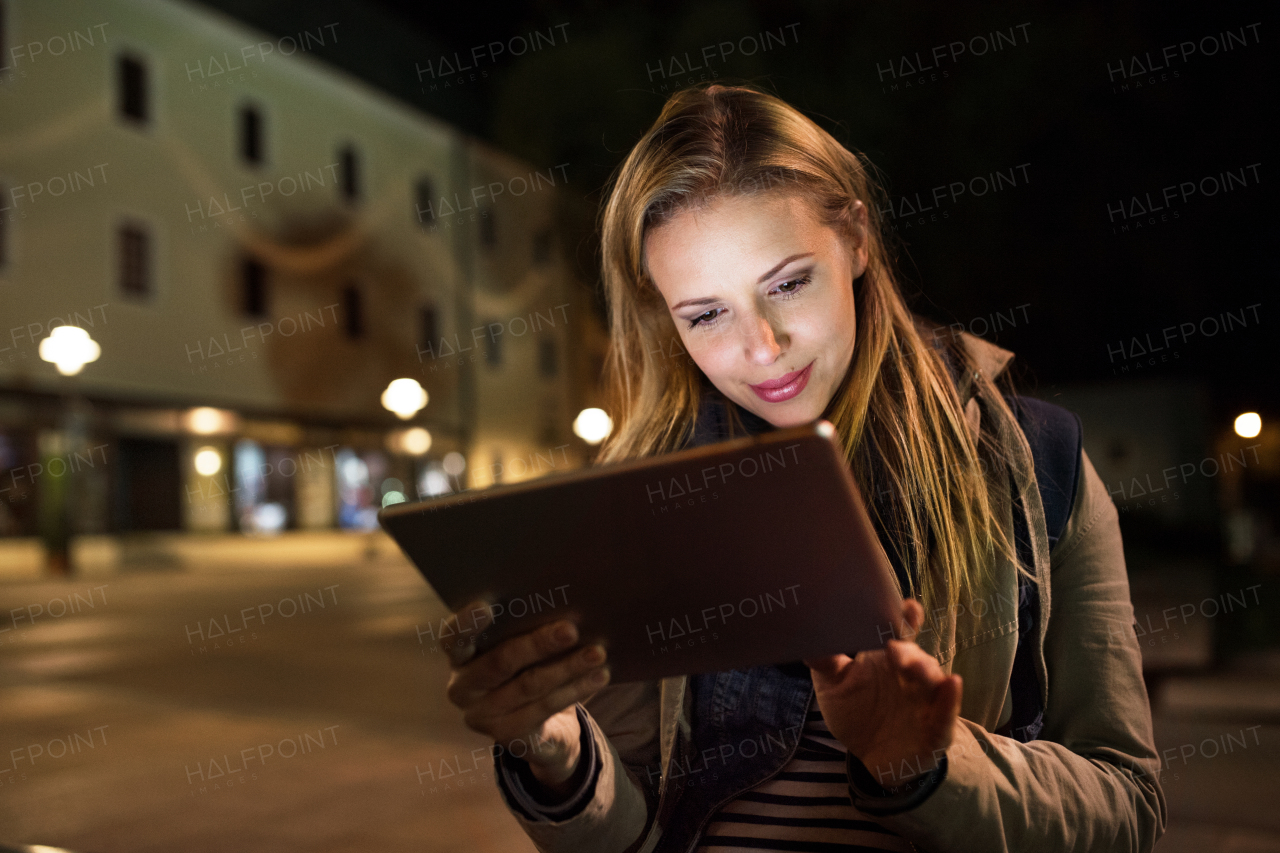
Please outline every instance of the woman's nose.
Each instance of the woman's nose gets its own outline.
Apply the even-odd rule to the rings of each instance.
[[[781,335],[773,327],[767,317],[762,315],[756,315],[751,321],[751,328],[748,334],[747,348],[748,354],[752,361],[759,364],[772,364],[783,350],[778,341],[779,337],[786,341],[785,333]]]

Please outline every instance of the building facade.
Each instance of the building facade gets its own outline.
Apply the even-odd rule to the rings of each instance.
[[[371,527],[382,503],[520,479],[583,463],[589,451],[569,426],[595,391],[580,387],[581,363],[600,361],[579,342],[602,340],[585,290],[573,282],[555,231],[557,198],[570,178],[568,164],[534,167],[504,154],[323,64],[312,52],[343,35],[340,22],[282,37],[266,36],[204,7],[168,0],[82,4],[8,1],[0,5],[0,274],[0,536],[41,538],[56,550],[60,536],[166,530],[216,532]],[[67,378],[39,356],[40,342],[59,325],[80,326],[101,346],[101,356]],[[397,420],[379,401],[389,381],[415,378],[428,393],[428,404],[409,421]]]

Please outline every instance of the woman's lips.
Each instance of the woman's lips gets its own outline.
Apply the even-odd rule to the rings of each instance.
[[[812,366],[812,362],[803,369],[787,374],[780,378],[749,386],[762,400],[773,403],[785,401],[798,395],[806,386]]]

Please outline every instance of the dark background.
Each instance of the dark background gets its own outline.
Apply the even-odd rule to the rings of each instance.
[[[1275,274],[1265,266],[1274,193],[1271,188],[1272,39],[1261,3],[1091,4],[900,5],[805,2],[509,2],[474,5],[385,0],[375,2],[212,0],[208,4],[279,35],[340,21],[339,40],[316,51],[328,61],[542,168],[564,163],[580,198],[563,212],[577,242],[578,275],[593,286],[599,277],[594,219],[608,175],[658,113],[668,93],[692,79],[646,72],[708,45],[785,28],[786,45],[712,64],[717,81],[757,83],[804,111],[847,146],[869,155],[894,199],[1027,162],[1028,183],[944,206],[950,216],[898,228],[902,280],[916,310],[941,321],[966,323],[1020,306],[1017,326],[986,336],[1017,352],[1021,386],[1039,394],[1058,383],[1112,379],[1120,359],[1107,350],[1169,327],[1261,303],[1245,329],[1187,340],[1175,361],[1137,368],[1127,376],[1194,377],[1208,382],[1213,412],[1226,418],[1245,409],[1275,415],[1280,385],[1268,351]],[[1168,186],[1258,163],[1246,187],[1172,204],[1167,220],[1114,234],[1107,208]],[[476,81],[431,92],[427,66],[482,45],[559,25],[556,47],[477,64]],[[888,65],[940,45],[1025,24],[1014,47],[940,63],[936,79],[889,91]],[[1249,43],[1209,57],[1198,51],[1161,71],[1122,78],[1115,68],[1158,59],[1164,46],[1242,29]]]

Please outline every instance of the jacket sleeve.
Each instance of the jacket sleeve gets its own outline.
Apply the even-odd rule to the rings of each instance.
[[[623,853],[636,843],[647,826],[659,768],[659,691],[658,682],[639,682],[608,686],[587,700],[579,711],[579,721],[586,720],[598,762],[594,778],[590,774],[584,784],[591,797],[572,816],[557,821],[544,813],[532,813],[520,804],[525,799],[508,788],[505,773],[495,774],[506,805],[541,853]]]
[[[1167,825],[1167,807],[1159,779],[1160,765],[1154,742],[1150,709],[1144,682],[1116,509],[1086,454],[1082,456],[1076,502],[1062,538],[1051,553],[1051,609],[1044,649],[1049,678],[1049,697],[1041,739],[1025,743],[998,735],[962,718],[947,753],[947,776],[923,802],[907,811],[877,819],[923,849],[991,853],[1014,851],[1097,853],[1151,851]]]

